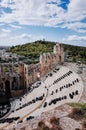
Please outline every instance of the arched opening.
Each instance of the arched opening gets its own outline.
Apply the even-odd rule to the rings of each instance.
[[[16,77],[13,77],[12,85],[12,89],[14,90],[18,90],[17,89],[18,86]]]
[[[7,97],[8,98],[12,97],[11,96],[10,83],[9,79],[8,81],[7,79],[5,82],[5,94]]]
[[[59,61],[61,64],[61,56],[59,56]]]

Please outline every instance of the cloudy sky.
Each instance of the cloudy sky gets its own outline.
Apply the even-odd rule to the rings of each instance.
[[[2,45],[9,46],[14,45],[21,44],[34,41],[37,40],[43,39],[57,42],[61,42],[71,44],[83,46],[86,46],[86,0],[0,0],[0,46]]]

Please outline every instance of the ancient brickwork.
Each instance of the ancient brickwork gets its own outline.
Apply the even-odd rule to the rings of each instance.
[[[0,91],[5,91],[5,93],[8,88],[11,92],[11,90],[16,90],[20,88],[20,82],[21,84],[20,80],[20,76],[19,76],[17,68],[18,68],[18,65],[16,65],[12,63],[4,63],[0,64]]]
[[[20,88],[23,88],[21,89],[25,88],[24,83],[24,72],[25,74],[24,69],[24,63],[19,63],[18,66],[18,70],[19,80],[19,84]]]
[[[42,77],[46,75],[50,70],[56,66],[56,65],[61,64],[64,62],[64,52],[63,48],[61,44],[56,44],[54,47],[54,48],[52,53],[45,53],[41,54],[39,60],[40,62],[37,64],[33,64],[29,65],[22,63],[18,63],[18,70],[14,69],[16,68],[14,64],[12,63],[1,64],[0,67],[0,89],[5,90],[6,86],[7,88],[6,82],[10,82],[9,83],[10,90],[18,88],[19,89],[29,89],[33,83],[40,79]]]
[[[49,54],[51,53],[45,53],[41,55],[40,56],[40,57],[41,71],[40,69],[41,73],[40,71],[41,75],[42,76],[43,76],[47,73],[54,67],[58,64],[65,62],[64,61],[64,53],[63,48],[61,44],[56,44],[54,47],[53,53]]]
[[[26,65],[25,63],[24,68],[24,84],[26,88],[30,87],[31,85],[32,84],[38,80],[38,75],[40,71],[40,64],[36,64]]]
[[[40,78],[46,75],[50,70],[56,66],[56,65],[61,64],[64,62],[64,52],[63,48],[61,44],[56,44],[54,47],[54,49],[52,53],[44,53],[40,55],[40,57],[39,62],[40,60],[39,64],[24,65],[24,81],[25,79],[24,83],[25,81],[24,85],[27,87],[25,88],[29,88],[30,87],[32,83],[36,82],[38,79],[39,78]]]

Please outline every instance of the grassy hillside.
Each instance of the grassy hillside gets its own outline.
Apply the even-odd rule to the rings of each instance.
[[[86,104],[85,103],[72,103],[68,105],[71,105],[73,107],[72,116],[73,118],[77,118],[79,120],[81,118],[81,119],[85,119],[86,120]],[[78,118],[77,118],[78,117]]]
[[[53,48],[55,44],[55,42],[43,41],[39,40],[41,41],[37,41],[32,43],[28,43],[23,45],[19,45],[11,48],[10,51],[10,52],[15,53],[19,54],[17,55],[21,55],[25,56],[24,62],[29,63],[27,64],[36,63],[39,61],[39,56],[41,53],[48,52],[52,52],[53,50]],[[69,57],[67,58],[69,62],[70,61],[77,62],[75,61],[79,60],[86,63],[86,47],[80,47],[74,46],[63,44],[64,49],[66,53]]]
[[[53,47],[55,43],[51,42],[41,41],[37,41],[32,43],[27,44],[29,43],[23,45],[19,45],[11,48],[11,52],[16,53],[20,55],[24,55],[25,56],[30,55],[34,56],[32,55],[38,55],[44,52],[52,52],[53,48]]]
[[[48,52],[52,52],[53,50],[53,46],[56,44],[54,42],[42,41],[36,41],[36,42],[24,44],[25,45],[19,45],[11,48],[10,51],[10,52],[15,53],[19,54],[17,55],[21,55],[25,56],[25,59],[23,60],[24,62],[29,64],[34,63],[35,63],[39,62],[39,58],[40,54],[44,53],[45,51],[45,53]]]
[[[86,63],[86,47],[75,46],[64,44],[63,43],[64,48],[64,52],[65,51],[67,55],[69,55],[68,61],[74,61],[72,62],[80,61],[84,63]]]

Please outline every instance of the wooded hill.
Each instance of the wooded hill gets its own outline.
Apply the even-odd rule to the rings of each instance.
[[[86,47],[76,46],[71,45],[63,44],[64,48],[64,52],[65,51],[68,58],[68,61],[74,62],[79,61],[83,62],[81,63],[86,63]]]
[[[50,52],[50,54],[53,50],[53,48],[56,43],[54,42],[47,41],[43,41],[39,40],[41,41],[36,41],[32,43],[22,44],[24,45],[18,45],[14,47],[14,46],[10,48],[12,49],[8,50],[13,53],[18,53],[16,54],[25,56],[24,60],[23,61],[29,64],[33,63],[37,63],[39,60],[39,55],[45,52],[46,54],[46,52]],[[71,45],[63,44],[64,50],[67,56],[67,60],[73,62],[75,62],[79,60],[85,63],[86,63],[86,47],[73,46]]]

